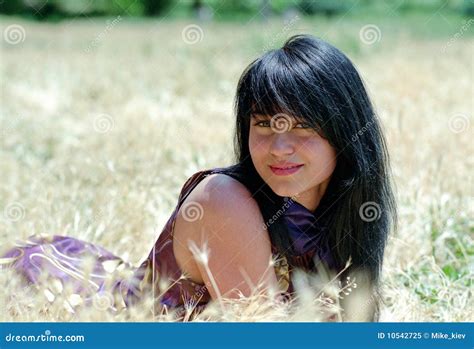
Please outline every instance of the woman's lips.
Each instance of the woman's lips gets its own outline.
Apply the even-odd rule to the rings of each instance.
[[[275,175],[280,176],[285,176],[293,174],[300,170],[303,165],[303,164],[299,165],[295,165],[275,166],[269,165],[271,166],[269,166],[271,170]]]

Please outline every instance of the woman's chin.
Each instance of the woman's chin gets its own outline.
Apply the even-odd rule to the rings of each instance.
[[[275,194],[282,197],[290,197],[294,196],[298,194],[298,192],[286,186],[287,187],[279,186],[281,187],[270,186],[270,187]]]

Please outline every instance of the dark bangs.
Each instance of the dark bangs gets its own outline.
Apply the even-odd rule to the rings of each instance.
[[[314,75],[310,66],[306,64],[289,50],[280,49],[271,51],[252,63],[243,74],[239,83],[236,102],[237,116],[247,121],[252,114],[259,114],[271,117],[278,114],[285,114],[299,121],[303,121],[319,131],[321,126],[324,122],[323,115],[327,115],[322,96],[318,95],[321,89],[314,85]]]

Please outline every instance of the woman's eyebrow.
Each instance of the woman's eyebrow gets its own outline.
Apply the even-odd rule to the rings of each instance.
[[[253,118],[266,119],[271,119],[274,117],[278,117],[278,116],[282,118],[289,119],[294,123],[306,123],[308,122],[304,120],[306,119],[299,118],[293,117],[295,116],[290,116],[286,114],[282,113],[273,115],[269,115],[262,113],[257,112],[253,112],[249,115]]]

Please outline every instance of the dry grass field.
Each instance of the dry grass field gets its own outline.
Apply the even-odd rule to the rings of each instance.
[[[246,65],[267,49],[277,47],[290,35],[303,32],[321,37],[345,51],[358,66],[383,122],[391,153],[400,213],[399,231],[390,238],[381,282],[384,300],[381,321],[473,321],[474,226],[473,221],[473,143],[472,138],[473,52],[472,21],[454,22],[450,31],[428,35],[392,21],[343,20],[339,21],[291,19],[285,24],[276,19],[266,23],[199,23],[197,28],[184,21],[132,21],[124,18],[71,20],[57,24],[44,24],[3,17],[0,23],[3,34],[0,59],[2,86],[0,109],[0,239],[3,248],[34,234],[55,234],[72,236],[101,245],[136,266],[145,258],[175,205],[180,188],[188,177],[198,170],[232,164],[233,98],[238,78]],[[64,308],[60,298],[50,303],[43,292],[21,288],[9,272],[1,272],[2,320],[7,321],[153,321],[147,302],[119,314],[80,307],[73,313]],[[309,307],[290,318],[283,308],[248,302],[223,320],[250,321],[318,320]],[[420,28],[437,25],[420,23]]]

